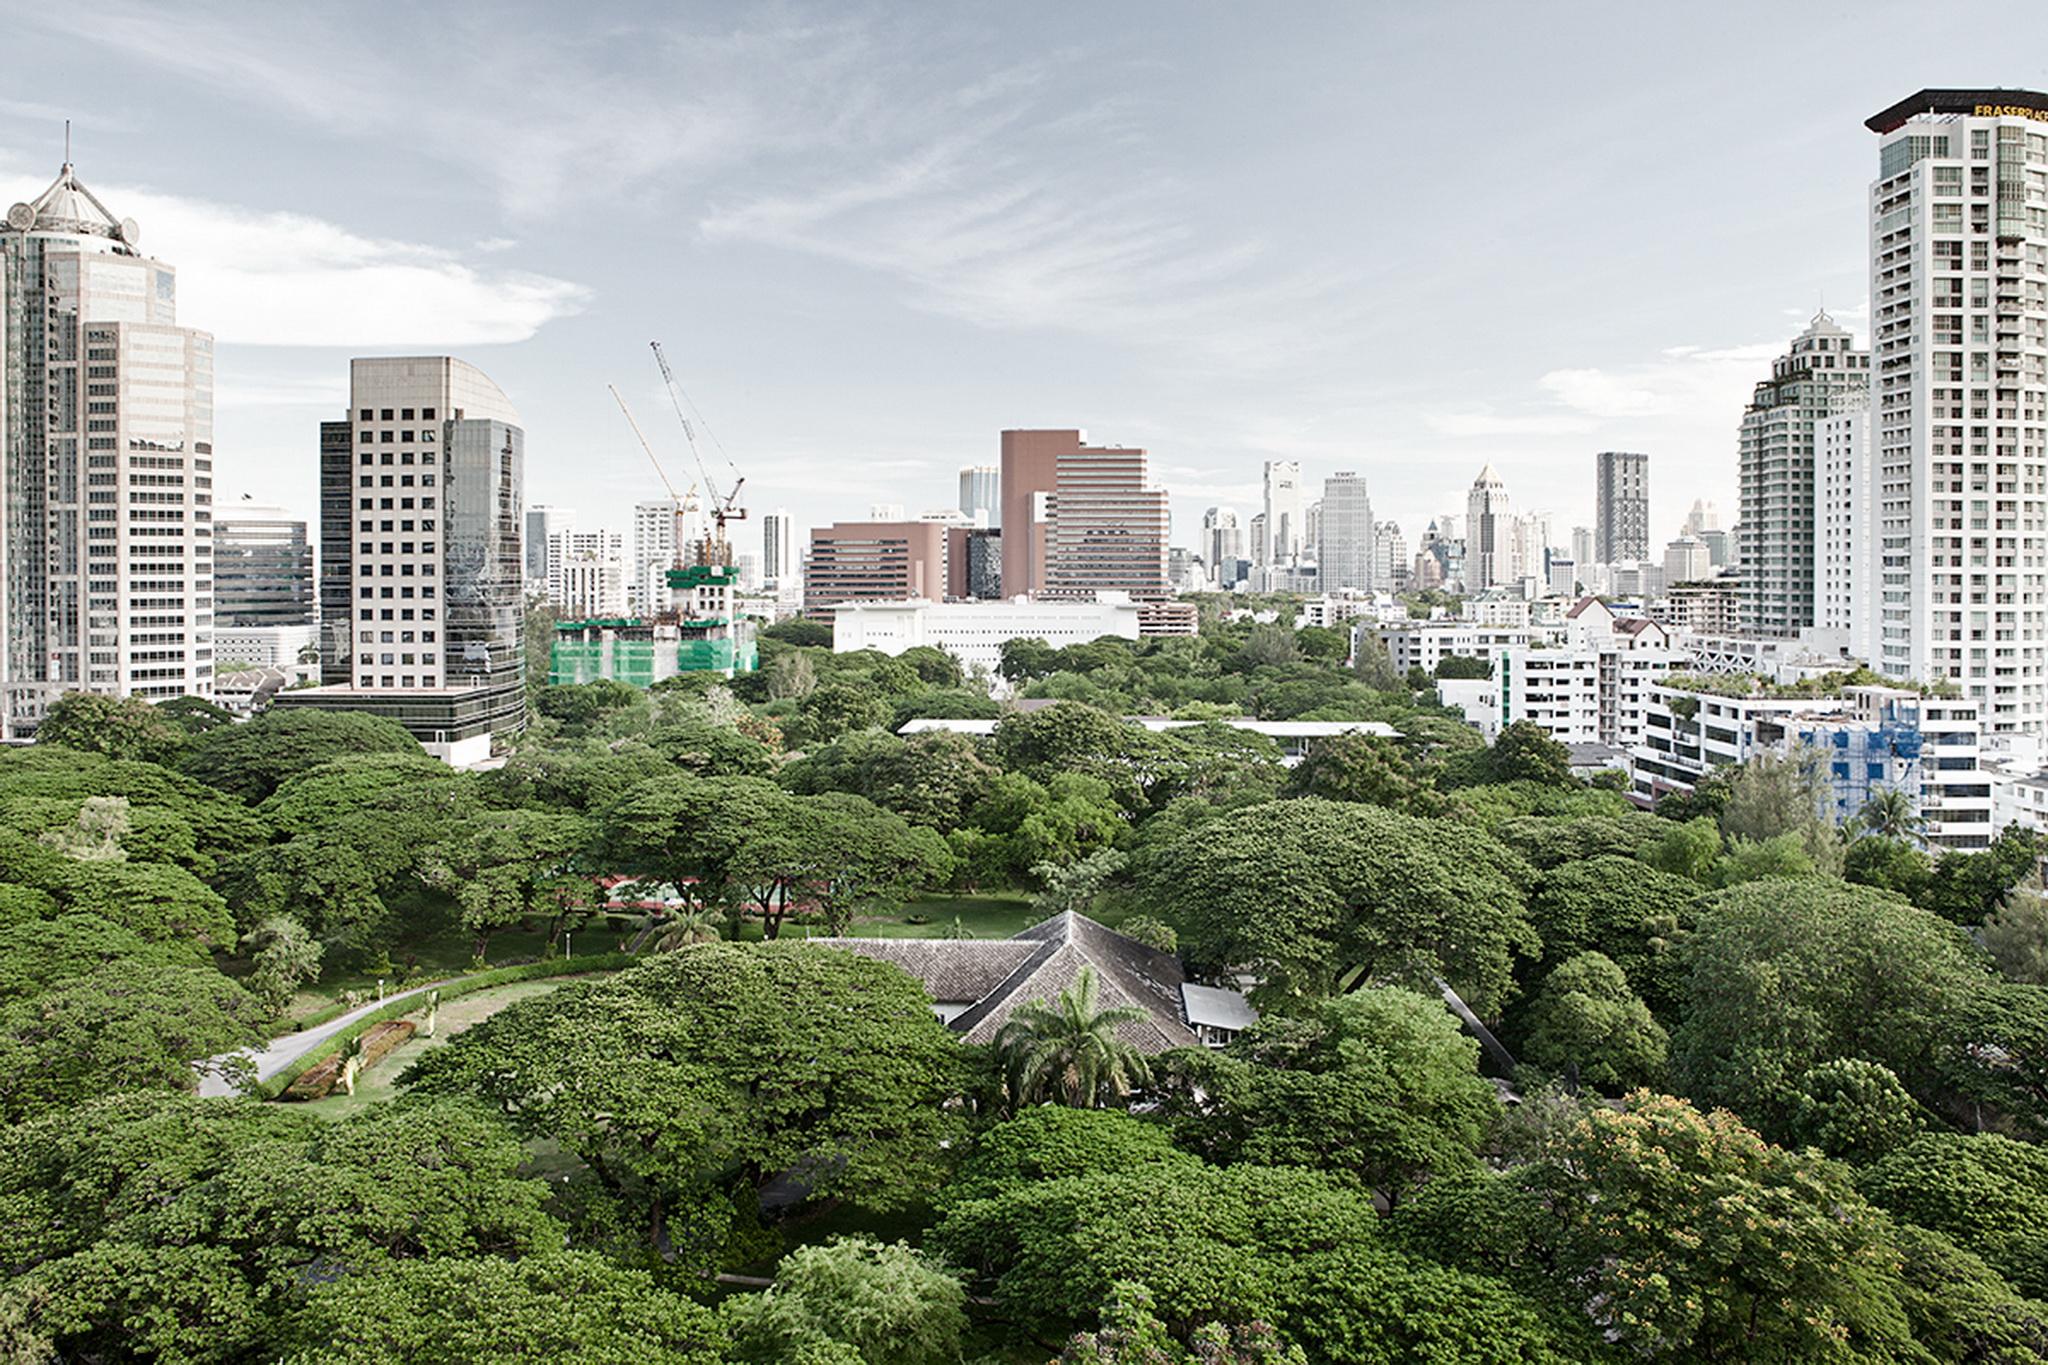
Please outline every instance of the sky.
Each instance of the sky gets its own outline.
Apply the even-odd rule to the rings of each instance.
[[[0,199],[30,199],[57,174],[69,117],[77,175],[179,273],[180,320],[217,338],[216,492],[317,514],[317,424],[343,412],[350,355],[455,353],[494,377],[525,419],[527,501],[576,508],[580,524],[630,528],[630,506],[663,490],[606,387],[617,385],[679,487],[694,469],[646,343],[660,339],[692,401],[746,480],[739,549],[757,551],[760,514],[787,507],[800,525],[953,505],[962,464],[993,464],[1004,427],[1082,427],[1095,442],[1144,445],[1173,501],[1175,544],[1194,545],[1204,507],[1257,511],[1263,461],[1299,459],[1309,488],[1341,469],[1367,478],[1376,510],[1414,537],[1492,462],[1519,507],[1551,512],[1558,541],[1592,520],[1595,451],[1650,452],[1653,543],[1672,537],[1696,497],[1736,520],[1736,429],[1750,388],[1820,306],[1867,339],[1864,198],[1877,153],[1863,119],[1926,85],[2048,87],[2048,6],[1883,4],[1071,4],[138,4],[15,6],[0,63]]]

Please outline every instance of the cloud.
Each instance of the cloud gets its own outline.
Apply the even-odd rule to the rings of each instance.
[[[427,245],[365,237],[314,217],[241,207],[117,186],[92,186],[95,194],[115,212],[139,220],[144,250],[179,268],[179,321],[210,332],[222,343],[269,346],[459,346],[523,341],[552,319],[579,310],[588,292],[572,282],[510,270],[480,270],[448,252]],[[9,201],[34,198],[47,184],[36,177],[0,174],[0,196]]]
[[[1589,417],[1552,413],[1535,413],[1515,415],[1502,415],[1491,413],[1448,413],[1425,415],[1425,425],[1442,435],[1481,437],[1569,434],[1592,430],[1598,423]]]

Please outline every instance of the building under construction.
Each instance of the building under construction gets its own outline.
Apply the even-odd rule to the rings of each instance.
[[[646,689],[669,678],[692,673],[715,673],[728,678],[755,670],[759,659],[754,623],[737,612],[738,570],[726,565],[674,568],[667,572],[671,608],[650,618],[608,618],[558,622],[550,660],[549,685],[568,685],[610,679]]]

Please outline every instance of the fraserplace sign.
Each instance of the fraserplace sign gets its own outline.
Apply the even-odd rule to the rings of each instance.
[[[2016,117],[2048,122],[2048,94],[2022,89],[1929,89],[1922,90],[1865,121],[1873,132],[1890,133],[1912,118],[1924,114],[1955,114],[1979,117]]]

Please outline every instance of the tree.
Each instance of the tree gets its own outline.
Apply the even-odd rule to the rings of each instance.
[[[39,995],[64,982],[92,974],[100,968],[117,964],[136,969],[161,966],[202,967],[208,964],[203,947],[186,940],[153,941],[100,916],[80,913],[57,914],[52,906],[50,916],[0,926],[0,1003]]]
[[[1331,800],[1367,803],[1419,815],[1444,814],[1449,803],[1408,760],[1405,749],[1396,742],[1364,734],[1350,733],[1314,739],[1300,763],[1290,772],[1282,791],[1285,796],[1315,796]]]
[[[37,744],[59,745],[83,753],[93,753],[119,760],[132,760],[167,765],[175,763],[190,740],[187,730],[142,698],[117,698],[95,693],[67,692],[52,704],[35,732]]]
[[[1976,925],[1997,908],[2006,895],[2037,868],[2043,856],[2048,854],[2048,841],[2035,832],[2013,824],[2002,831],[1989,849],[1977,853],[1951,852],[1943,854],[1930,873],[1926,885],[1916,894],[1915,903],[1959,924]]]
[[[418,754],[418,743],[396,722],[358,712],[313,710],[304,708],[274,708],[244,724],[214,730],[197,738],[181,761],[182,770],[191,777],[254,804],[263,801],[291,777],[348,755],[376,753]]]
[[[316,1287],[290,1325],[287,1339],[297,1350],[285,1358],[290,1365],[462,1365],[477,1361],[543,1360],[571,1365],[718,1365],[727,1359],[719,1326],[708,1309],[656,1283],[646,1271],[624,1268],[590,1252],[558,1251],[514,1260],[495,1257],[376,1262]]]
[[[247,985],[274,1014],[281,1014],[302,984],[317,976],[323,949],[297,920],[280,914],[265,918],[242,939],[243,947],[254,949],[252,970]]]
[[[647,960],[616,975],[517,1003],[421,1059],[402,1080],[424,1094],[480,1094],[526,1136],[553,1140],[580,1158],[647,1245],[666,1257],[713,1265],[737,1218],[751,1219],[762,1189],[786,1173],[797,1173],[802,1193],[816,1200],[849,1199],[883,1211],[927,1195],[939,1184],[961,1117],[945,1104],[964,1088],[963,1058],[915,982],[891,966],[846,953],[795,944],[709,944]]]
[[[0,1122],[13,1123],[53,1108],[119,1090],[154,1088],[193,1089],[198,1081],[190,1063],[251,1042],[266,1011],[256,998],[209,966],[139,965],[124,959],[61,983],[44,993],[0,1007]]]
[[[1529,917],[1542,941],[1544,961],[1556,965],[1587,951],[1603,954],[1622,970],[1634,992],[1660,1010],[1668,1008],[1678,985],[1675,948],[1692,918],[1692,905],[1700,893],[1700,886],[1683,877],[1654,870],[1628,857],[1601,855],[1563,863],[1544,873],[1529,901]]]
[[[1863,1171],[1856,1180],[1862,1194],[1897,1217],[1952,1238],[1956,1244],[1982,1258],[2030,1298],[2048,1296],[2048,1151],[1995,1134],[1927,1133],[1902,1144]]]
[[[1179,1143],[1218,1162],[1311,1167],[1345,1176],[1371,1188],[1391,1207],[1418,1181],[1471,1168],[1481,1139],[1500,1109],[1493,1087],[1477,1074],[1478,1047],[1440,1001],[1398,988],[1370,988],[1320,1003],[1303,1019],[1266,1019],[1245,1032],[1223,1053],[1182,1055],[1164,1089],[1163,1102]]]
[[[763,627],[760,638],[798,647],[831,649],[833,640],[831,622],[792,617]]]
[[[939,1199],[945,1205],[992,1197],[1041,1181],[1127,1172],[1143,1166],[1159,1165],[1199,1169],[1201,1159],[1175,1146],[1164,1126],[1143,1121],[1123,1111],[1041,1105],[1028,1107],[980,1131],[957,1173],[948,1181]]]
[[[1984,923],[1980,942],[2009,980],[2037,986],[2048,986],[2048,890],[2037,873],[2018,882]]]
[[[1350,978],[1409,983],[1427,989],[1442,975],[1483,1015],[1500,1009],[1512,985],[1514,958],[1534,955],[1539,946],[1522,904],[1530,869],[1483,832],[1459,821],[1420,819],[1375,807],[1304,798],[1255,806],[1180,836],[1144,869],[1139,891],[1149,907],[1179,930],[1186,953],[1202,968],[1251,970],[1262,983],[1254,996],[1266,1001],[1308,1000],[1334,993]]]
[[[1928,1115],[1887,1067],[1857,1059],[1843,1059],[1818,1065],[1797,1078],[1795,1103],[1787,1126],[1795,1142],[1816,1148],[1831,1156],[1861,1165],[1877,1160],[1920,1133]]]
[[[1045,863],[1034,866],[1030,873],[1045,888],[1032,898],[1032,911],[1045,919],[1065,913],[1087,913],[1110,883],[1124,871],[1129,861],[1125,854],[1106,847],[1069,864]]]
[[[1798,1077],[1821,1063],[1851,1057],[1888,1066],[1915,1095],[1929,1095],[1938,1084],[1940,1061],[1970,999],[1991,982],[1962,931],[1883,892],[1815,879],[1752,881],[1701,901],[1695,926],[1680,952],[1686,978],[1683,1015],[1673,1037],[1672,1073],[1687,1093],[1704,1103],[1732,1106],[1767,1133],[1783,1133]]]
[[[1720,817],[1721,832],[1733,843],[1743,840],[1758,845],[1782,836],[1793,836],[1816,871],[1837,876],[1842,868],[1842,844],[1836,829],[1819,814],[1827,795],[1822,759],[1816,752],[1802,747],[1787,754],[1761,753],[1734,769]]]
[[[1901,788],[1883,787],[1873,792],[1858,812],[1856,820],[1861,829],[1880,837],[1899,841],[1918,842],[1923,838],[1926,822],[1912,796]]]
[[[1249,672],[1262,667],[1283,666],[1300,662],[1302,655],[1294,630],[1278,624],[1254,625],[1238,647],[1232,667],[1238,671]]]
[[[1099,1002],[1099,981],[1092,966],[1083,966],[1072,984],[1054,1001],[1039,1000],[1021,1004],[997,1033],[994,1046],[1003,1059],[1013,1105],[1018,1107],[1048,1101],[1085,1108],[1118,1102],[1151,1075],[1143,1054],[1118,1036],[1120,1026],[1146,1018],[1143,1008],[1133,1005],[1103,1007]]]
[[[540,716],[557,722],[570,732],[577,732],[620,712],[642,706],[645,701],[645,693],[629,684],[615,680],[602,679],[583,684],[545,686],[534,697],[535,709]]]
[[[1483,680],[1491,677],[1492,669],[1490,662],[1482,658],[1450,654],[1441,658],[1433,676],[1439,680]]]
[[[891,709],[878,689],[864,681],[835,679],[819,685],[800,701],[784,729],[790,744],[799,749],[829,741],[849,732],[883,726],[890,717]]]
[[[765,1292],[728,1299],[722,1315],[741,1359],[771,1365],[798,1359],[805,1349],[837,1344],[853,1348],[857,1359],[870,1365],[942,1365],[959,1360],[966,1327],[965,1292],[956,1276],[905,1243],[887,1245],[856,1236],[794,1250],[777,1265],[773,1284]]]
[[[1054,1365],[1308,1365],[1299,1347],[1282,1346],[1270,1324],[1256,1323],[1240,1327],[1211,1322],[1197,1329],[1195,1349],[1186,1349],[1173,1339],[1165,1323],[1153,1314],[1153,1295],[1141,1285],[1121,1281],[1114,1288],[1113,1299],[1102,1307],[1100,1331],[1075,1333]]]
[[[479,815],[460,833],[433,846],[423,858],[424,880],[450,894],[460,910],[463,925],[472,935],[474,960],[484,961],[494,933],[539,917],[559,917],[584,882],[580,870],[594,837],[594,824],[581,816],[540,810],[516,810]]]
[[[1600,1330],[1641,1354],[1687,1360],[1917,1359],[1901,1303],[1904,1290],[1882,1216],[1856,1195],[1845,1169],[1823,1159],[1770,1146],[1725,1110],[1702,1113],[1680,1099],[1637,1092],[1621,1110],[1592,1107],[1529,1175],[1548,1190],[1559,1223],[1553,1253],[1558,1272]]]
[[[1699,815],[1674,823],[1646,859],[1654,867],[1666,873],[1684,878],[1703,886],[1711,884],[1724,845],[1717,822],[1709,816]]]
[[[1353,672],[1361,685],[1375,692],[1385,693],[1405,691],[1402,679],[1393,664],[1387,646],[1376,629],[1362,628],[1355,637],[1354,646]]]
[[[43,831],[38,841],[73,859],[84,862],[116,862],[125,860],[127,855],[121,844],[130,829],[129,803],[122,797],[89,797],[82,804],[73,824]]]
[[[942,731],[918,734],[871,751],[860,764],[851,784],[838,789],[853,791],[912,822],[947,834],[959,827],[998,775],[967,736]]]
[[[1529,781],[1545,786],[1559,787],[1572,785],[1568,750],[1533,721],[1513,721],[1503,728],[1488,752],[1486,768],[1491,781],[1502,783]]]
[[[958,688],[964,680],[959,660],[947,651],[931,646],[914,646],[898,656],[901,662],[911,667],[925,685],[940,688]]]
[[[1151,761],[1161,747],[1149,732],[1094,707],[1074,702],[1061,702],[1037,711],[1011,713],[998,724],[991,742],[995,760],[1006,772],[1024,775],[1049,786],[1059,776],[1081,775],[1108,783],[1112,797],[1126,811],[1135,811],[1147,804],[1147,792],[1153,778]]]
[[[1555,1071],[1574,1070],[1587,1083],[1612,1094],[1661,1079],[1668,1058],[1669,1038],[1612,960],[1597,952],[1584,952],[1566,960],[1550,973],[1530,1011],[1523,1055],[1526,1060]]]

